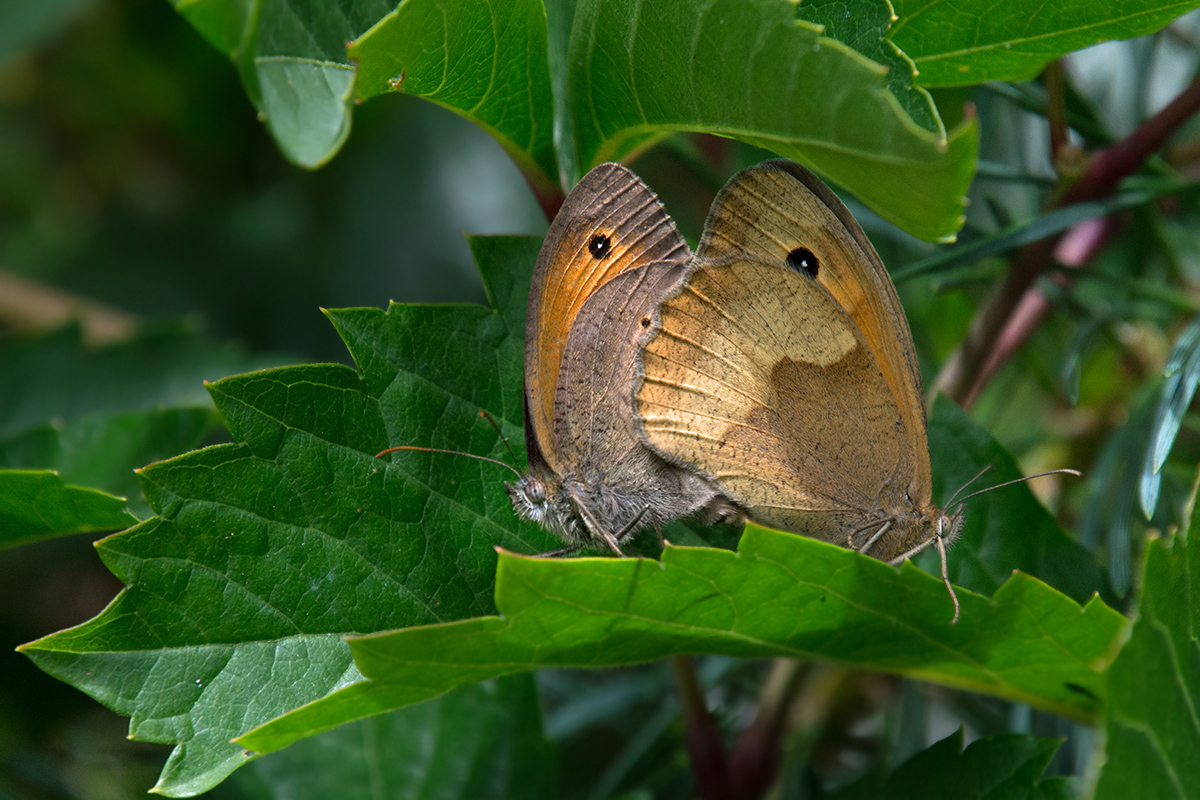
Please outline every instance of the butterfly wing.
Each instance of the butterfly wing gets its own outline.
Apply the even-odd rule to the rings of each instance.
[[[637,406],[647,440],[675,462],[690,463],[720,482],[762,522],[844,544],[850,530],[890,517],[896,509],[928,506],[932,493],[923,395],[911,334],[890,278],[862,230],[838,199],[812,174],[792,162],[767,162],[736,175],[716,198],[686,286],[663,304],[661,330],[643,350],[644,381],[636,393]]]
[[[533,276],[526,319],[525,384],[526,440],[530,465],[562,474],[561,450],[554,434],[555,397],[567,338],[584,303],[599,288],[619,274],[651,261],[676,261],[684,264],[691,256],[690,250],[650,188],[625,167],[612,163],[600,165],[588,173],[567,197],[544,241]]]
[[[635,399],[648,441],[675,462],[689,464],[722,485],[759,522],[842,544],[850,530],[869,523],[905,488],[913,468],[903,417],[860,331],[825,289],[807,276],[780,265],[740,258],[729,262],[694,266],[683,289],[662,304],[661,328],[643,349],[644,378]]]

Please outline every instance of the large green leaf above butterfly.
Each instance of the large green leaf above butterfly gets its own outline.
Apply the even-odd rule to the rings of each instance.
[[[888,36],[917,66],[916,84],[931,87],[975,84],[991,80],[1024,80],[1032,78],[1050,61],[1069,52],[1105,41],[1146,35],[1162,28],[1177,17],[1199,6],[1198,1],[1123,0],[1095,3],[1078,0],[1050,3],[1039,0],[1019,0],[998,4],[989,0],[894,0],[897,19]]]
[[[805,162],[914,234],[931,239],[952,236],[961,224],[963,195],[974,171],[976,132],[970,123],[946,136],[931,104],[914,120],[889,89],[888,69],[823,33],[819,25],[797,19],[795,6],[783,0],[724,2],[702,6],[686,0],[582,0],[575,9],[536,2],[408,0],[395,8],[365,1],[346,3],[336,13],[316,2],[265,3],[256,15],[239,12],[219,0],[203,0],[176,6],[215,45],[236,59],[247,91],[286,156],[303,166],[316,167],[331,159],[348,136],[354,102],[391,91],[426,97],[475,122],[498,139],[542,196],[555,194],[561,176],[571,183],[596,163],[628,158],[674,131],[699,131],[731,136]]]

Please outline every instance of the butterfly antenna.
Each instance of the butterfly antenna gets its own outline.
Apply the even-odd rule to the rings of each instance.
[[[993,486],[978,490],[959,499],[959,503],[964,502],[971,497],[1017,483],[1028,481],[1045,476],[1055,474],[1070,474],[1080,478],[1082,474],[1079,470],[1063,468],[1043,472],[1033,475],[1007,481]]]
[[[380,458],[391,453],[398,451],[416,451],[448,454],[468,457],[498,465],[514,473],[518,478],[522,477],[521,473],[516,469],[510,465],[499,460],[470,453],[463,452],[444,449],[414,446],[394,446],[377,453],[376,458]]]
[[[956,497],[994,467],[991,465],[987,465],[980,470],[975,476],[960,487],[946,503],[946,507],[952,506],[955,502]]]
[[[479,415],[487,420],[497,432],[509,453],[514,463],[518,461],[515,453],[511,447],[508,440],[503,433],[501,429],[492,416],[486,410],[480,410]]]

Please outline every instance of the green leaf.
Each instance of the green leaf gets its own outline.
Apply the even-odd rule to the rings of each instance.
[[[554,190],[558,173],[553,144],[553,102],[550,82],[546,11],[538,0],[477,0],[451,3],[444,0],[410,0],[401,4],[349,47],[349,56],[358,63],[358,98],[366,99],[388,91],[404,92],[431,100],[471,120],[494,136],[540,191]]]
[[[1194,797],[1200,782],[1200,702],[1200,546],[1188,540],[1200,527],[1200,508],[1193,512],[1190,532],[1148,543],[1137,619],[1127,640],[1108,672],[1108,699],[1105,718],[1107,763],[1103,766],[1095,794],[1096,800],[1135,797],[1175,798]]]
[[[1097,599],[1083,607],[1028,576],[1017,573],[991,599],[962,592],[962,621],[951,627],[951,602],[940,581],[906,563],[897,569],[844,548],[748,525],[736,553],[706,548],[667,547],[661,560],[591,558],[546,560],[503,554],[497,571],[496,604],[501,616],[415,628],[351,640],[355,661],[371,681],[349,687],[238,739],[252,750],[268,751],[361,716],[422,701],[460,685],[504,674],[544,667],[608,667],[639,663],[680,653],[716,653],[748,658],[772,656],[831,660],[861,668],[894,673],[1028,703],[1075,719],[1090,720],[1098,713],[1103,667],[1124,619]]]
[[[254,8],[227,0],[175,0],[175,6],[211,43],[237,63],[245,88],[286,158],[309,169],[321,166],[335,156],[350,134],[354,103],[393,90],[421,96],[446,107],[483,127],[501,143],[535,186],[544,192],[556,191],[557,167],[552,143],[553,119],[545,9],[538,0],[475,0],[453,4],[442,0],[407,0],[399,5],[379,0],[354,0],[334,5],[313,0],[269,0]]]
[[[627,159],[675,130],[693,130],[730,136],[801,161],[849,190],[870,207],[913,234],[928,239],[951,238],[963,222],[964,195],[973,174],[978,134],[972,120],[946,137],[920,128],[904,111],[886,83],[885,70],[834,39],[821,36],[817,26],[795,19],[795,6],[783,0],[719,0],[698,10],[685,0],[640,3],[633,0],[582,0],[578,6],[568,54],[570,99],[579,165],[584,169],[606,160]]]
[[[350,65],[300,58],[278,56],[257,58],[256,65],[265,122],[284,155],[292,162],[304,167],[313,168],[321,166],[334,156],[350,135],[355,73]]]
[[[139,518],[147,517],[151,510],[142,498],[134,470],[139,466],[174,455],[197,446],[219,423],[211,408],[184,408],[85,415],[69,422],[51,421],[0,441],[0,467],[49,469],[58,473],[64,481],[129,498],[129,511]]]
[[[554,798],[555,754],[542,732],[536,687],[531,675],[521,675],[463,687],[433,701],[353,723],[254,762],[252,771],[243,771],[238,778],[251,774],[269,786],[273,796],[304,800],[396,798],[461,798],[465,800],[492,800]]]
[[[354,68],[346,54],[346,44],[360,35],[395,7],[380,0],[352,0],[334,5],[314,0],[266,0],[255,5],[227,0],[172,0],[177,11],[190,21],[207,40],[236,63],[248,94],[285,156],[295,163],[310,168],[320,166],[334,156],[349,134],[354,97]]]
[[[125,500],[93,489],[65,484],[59,474],[49,471],[0,469],[0,549],[63,535],[122,529],[136,522],[137,518],[125,511]]]
[[[1157,505],[1163,467],[1179,433],[1200,379],[1200,316],[1177,338],[1163,371],[1164,381],[1151,430],[1151,445],[1147,450],[1139,482],[1139,496],[1142,510],[1148,520],[1152,518]]]
[[[812,10],[834,33],[862,47],[868,58],[795,15],[795,5],[785,0],[724,0],[700,9],[686,0],[584,0],[578,5],[569,38],[556,120],[546,10],[539,2],[408,0],[393,8],[372,0],[354,0],[334,7],[311,0],[265,2],[253,15],[227,0],[176,0],[176,7],[213,43],[237,62],[246,88],[287,157],[303,166],[318,167],[334,155],[348,136],[353,101],[399,90],[435,101],[483,127],[503,145],[544,199],[557,192],[556,179],[577,180],[576,170],[608,160],[626,160],[674,131],[700,131],[730,136],[802,161],[848,189],[889,220],[926,239],[951,239],[962,224],[965,194],[973,173],[978,138],[973,118],[947,135],[928,94],[911,86],[912,63],[882,35],[891,19],[885,3],[863,3],[865,12],[847,24],[826,7]]]
[[[496,467],[471,460],[409,452],[385,464],[374,453],[395,442],[451,444],[479,453],[504,454],[497,434],[477,416],[486,409],[516,441],[520,432],[524,309],[529,277],[539,244],[534,238],[499,238],[472,242],[496,311],[476,306],[399,306],[329,312],[362,372],[338,365],[306,365],[258,372],[217,381],[209,389],[237,444],[213,446],[142,469],[143,493],[158,516],[96,545],[105,564],[127,586],[101,615],[78,627],[52,635],[22,648],[40,667],[130,718],[132,738],[176,745],[155,790],[172,795],[195,793],[216,784],[249,758],[230,738],[359,678],[342,635],[432,623],[491,613],[497,545],[537,554],[554,547],[553,536],[529,526],[519,527]]]
[[[1087,220],[1107,216],[1121,210],[1145,205],[1161,197],[1177,194],[1190,195],[1200,186],[1197,182],[1182,183],[1172,178],[1128,181],[1123,190],[1103,200],[1082,202],[1049,211],[1031,220],[1013,223],[996,232],[942,251],[907,265],[891,274],[897,283],[925,275],[947,271],[960,265],[974,263],[995,255],[1001,254],[1061,232]]]
[[[1062,778],[1041,778],[1062,741],[1015,734],[1003,735],[974,741],[963,751],[963,733],[961,729],[912,757],[885,777],[881,771],[873,771],[833,795],[831,800],[904,800],[909,797],[918,800],[991,800],[995,798],[1024,798],[1028,800],[1072,800],[1080,795],[1077,782]]]
[[[124,343],[98,348],[83,346],[78,328],[72,326],[42,335],[12,338],[0,345],[0,373],[8,378],[0,385],[0,467],[56,470],[66,483],[87,486],[130,498],[130,512],[143,517],[151,512],[141,497],[134,469],[195,447],[219,425],[202,382],[268,362],[260,356],[251,360],[227,344],[214,343],[182,328],[147,331]]]
[[[888,68],[886,76],[887,86],[910,117],[922,127],[944,136],[945,129],[932,99],[927,90],[911,85],[916,71],[914,63],[885,36],[893,23],[893,10],[889,0],[808,0],[799,5],[798,14],[801,19],[823,26],[823,35],[837,40],[870,59]]]
[[[1110,39],[1125,39],[1154,32],[1200,4],[1194,0],[1166,2],[1159,0],[1119,0],[1115,2],[1094,3],[1083,0],[1049,3],[1038,0],[1015,0],[1001,4],[983,0],[892,0],[899,19],[891,28],[891,40],[912,59],[918,68],[917,84],[928,87],[965,85],[1000,80],[1023,80],[1035,77],[1046,64],[1064,54]]]

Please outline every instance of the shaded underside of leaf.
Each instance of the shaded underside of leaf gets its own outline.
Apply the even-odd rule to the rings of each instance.
[[[913,756],[885,777],[882,771],[874,771],[834,794],[831,800],[873,800],[877,798],[935,800],[984,800],[988,798],[1019,797],[1031,800],[1068,800],[1077,796],[1076,782],[1058,778],[1043,779],[1043,774],[1062,741],[1015,734],[1003,735],[974,741],[963,751],[963,733],[961,729]]]
[[[1193,797],[1200,782],[1200,641],[1200,547],[1189,539],[1200,527],[1200,512],[1192,517],[1190,531],[1167,540],[1152,541],[1147,549],[1138,620],[1109,671],[1105,747],[1108,763],[1102,768],[1095,796],[1099,800],[1133,797]]]
[[[497,545],[533,554],[552,548],[552,536],[518,524],[496,467],[474,461],[414,452],[376,460],[376,452],[396,442],[461,443],[465,431],[472,451],[503,455],[499,436],[478,415],[485,409],[516,439],[521,412],[523,306],[538,240],[524,237],[472,241],[496,310],[473,306],[408,306],[328,312],[361,369],[319,364],[266,370],[216,381],[209,390],[237,443],[213,446],[142,469],[143,492],[158,516],[97,544],[101,558],[126,587],[100,616],[23,648],[41,668],[130,717],[132,737],[176,745],[157,789],[168,794],[194,793],[215,784],[247,759],[231,738],[357,678],[342,635],[434,623],[491,613]]]
[[[94,489],[66,484],[56,472],[39,470],[0,470],[0,550],[62,535],[117,530],[135,523],[137,518],[125,511],[125,500]]]
[[[463,687],[436,700],[350,724],[254,762],[251,773],[265,782],[276,796],[304,800],[369,800],[380,797],[409,798],[441,797],[477,800],[534,800],[555,797],[555,763],[553,746],[543,737],[536,686],[531,675],[518,675]]]
[[[779,656],[832,660],[858,667],[904,675],[1017,700],[1079,719],[1091,719],[1099,710],[1103,667],[1124,619],[1097,599],[1083,608],[1047,586],[1018,572],[991,599],[963,593],[963,618],[957,626],[950,626],[951,603],[940,581],[906,564],[898,569],[850,551],[789,534],[748,526],[736,554],[721,550],[667,547],[661,561],[600,559],[542,560],[504,554],[499,565],[496,602],[501,616],[405,630],[352,640],[356,663],[372,681],[353,686],[247,734],[238,741],[254,750],[272,750],[349,720],[428,699],[454,687],[503,674],[549,666],[598,668],[645,662],[673,654],[702,652],[747,657]]]
[[[358,64],[358,98],[366,99],[388,91],[404,92],[431,100],[471,120],[495,137],[533,183],[544,191],[556,185],[558,173],[553,146],[553,110],[545,8],[539,0],[478,0],[452,3],[444,0],[410,0],[400,5],[349,47],[349,55]]]
[[[1165,2],[1158,0],[1120,0],[1098,3],[1076,0],[1048,3],[1037,0],[1013,0],[1000,4],[985,0],[892,0],[899,19],[891,29],[891,39],[911,58],[918,68],[917,84],[930,87],[965,85],[998,80],[1023,80],[1033,78],[1047,63],[1064,54],[1100,42],[1144,35],[1162,28],[1172,20],[1200,5],[1196,0]]]
[[[263,0],[254,4],[228,0],[173,0],[174,6],[215,48],[228,55],[237,67],[250,100],[260,112],[285,157],[308,169],[320,166],[334,156],[349,135],[354,97],[354,68],[346,53],[346,43],[355,39],[395,7],[384,0],[355,0],[333,4],[312,0]]]
[[[349,65],[298,58],[276,56],[258,59],[256,66],[266,125],[286,158],[299,165],[310,168],[320,167],[336,154],[350,134],[355,72]]]
[[[1010,486],[972,498],[965,504],[965,520],[961,535],[949,553],[949,575],[954,583],[984,594],[991,594],[1007,581],[1013,570],[1023,571],[1047,583],[1082,605],[1098,592],[1107,602],[1115,602],[1108,576],[1091,551],[1067,533],[1024,486]],[[934,474],[934,497],[952,497],[967,481],[988,469],[972,490],[1023,477],[1018,466],[1002,446],[947,397],[940,396],[935,400],[929,423],[930,455],[936,467]],[[926,562],[931,571],[938,570],[936,554],[930,553]]]
[[[817,26],[795,19],[795,6],[782,0],[719,0],[699,10],[683,0],[639,4],[630,0],[584,0],[578,6],[568,54],[572,114],[580,168],[627,157],[672,131],[689,130],[727,135],[799,160],[851,191],[873,209],[915,235],[928,239],[951,238],[962,224],[965,192],[973,174],[978,134],[972,121],[945,138],[921,128],[905,113],[885,82],[885,70],[837,41],[820,35]]]

